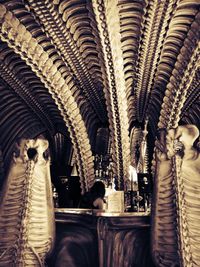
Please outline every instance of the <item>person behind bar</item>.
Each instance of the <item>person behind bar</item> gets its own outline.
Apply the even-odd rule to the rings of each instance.
[[[81,198],[80,205],[79,203],[79,208],[84,208],[99,209],[103,209],[103,206],[105,202],[104,198],[105,194],[105,186],[103,182],[101,181],[96,181],[93,185],[89,191],[90,192],[86,192]]]

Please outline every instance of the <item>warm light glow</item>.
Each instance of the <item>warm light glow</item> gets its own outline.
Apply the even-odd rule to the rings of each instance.
[[[132,166],[130,164],[129,169],[129,180],[135,182],[137,182],[137,173],[136,169]]]

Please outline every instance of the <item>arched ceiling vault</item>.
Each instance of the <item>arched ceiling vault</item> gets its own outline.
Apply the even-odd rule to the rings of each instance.
[[[83,190],[87,189],[94,181],[94,167],[93,160],[96,136],[99,128],[108,128],[110,133],[113,161],[114,174],[118,177],[118,188],[123,189],[124,180],[128,177],[128,169],[132,159],[133,147],[141,131],[132,131],[133,127],[142,126],[148,121],[149,139],[153,147],[158,128],[168,128],[187,123],[194,124],[200,128],[200,63],[199,51],[200,47],[200,0],[170,0],[164,1],[150,0],[33,0],[2,0],[0,4],[0,129],[0,145],[3,164],[6,173],[15,140],[23,136],[32,138],[45,132],[51,141],[57,133],[62,133],[71,139],[75,153]]]

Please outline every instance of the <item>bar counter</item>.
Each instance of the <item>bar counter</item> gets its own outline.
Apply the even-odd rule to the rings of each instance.
[[[87,209],[55,209],[56,229],[56,240],[53,254],[47,266],[66,267],[133,267],[154,267],[150,254],[150,216],[148,213],[138,212],[130,212],[118,213]]]

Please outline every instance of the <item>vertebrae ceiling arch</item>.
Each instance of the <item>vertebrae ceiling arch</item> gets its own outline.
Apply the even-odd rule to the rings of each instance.
[[[173,30],[173,26],[166,39],[166,43],[175,42],[179,43],[178,49],[173,53],[176,53],[176,60],[169,83],[167,85],[163,102],[158,126],[161,128],[174,128],[178,126],[180,119],[182,108],[186,99],[187,91],[192,90],[190,95],[196,96],[196,92],[195,87],[191,88],[192,81],[195,79],[195,74],[200,64],[200,33],[198,30],[200,27],[200,12],[198,12],[197,6],[188,4],[178,7],[177,12],[171,22],[172,25],[178,25],[178,27]],[[190,17],[186,16],[189,7],[190,9]],[[191,97],[190,101],[191,105],[193,101]]]
[[[57,103],[67,125],[68,125],[75,151],[78,151],[77,155],[80,177],[83,181],[82,186],[83,190],[87,189],[93,177],[93,161],[87,134],[84,123],[82,122],[80,113],[73,96],[71,95],[70,86],[64,85],[67,81],[62,78],[62,75],[58,69],[53,65],[53,61],[45,50],[38,44],[37,39],[33,38],[31,35],[15,16],[3,6],[1,4],[1,20],[3,21],[1,31],[1,36],[3,40],[7,42],[10,47],[14,49],[17,54],[18,52],[37,74],[48,89]],[[73,109],[70,108],[71,104],[73,104]],[[57,93],[57,92],[59,92],[59,97]],[[62,109],[64,105],[65,109]]]
[[[194,124],[200,127],[199,74],[199,16],[200,4],[199,0],[169,0],[165,1],[151,0],[49,0],[1,0],[1,38],[0,49],[1,84],[3,100],[1,107],[2,114],[6,114],[8,121],[2,120],[2,125],[4,140],[0,138],[3,156],[12,151],[10,147],[16,136],[29,133],[32,138],[40,131],[49,133],[51,137],[56,133],[69,131],[77,157],[83,189],[87,189],[94,179],[93,156],[95,150],[96,136],[99,128],[109,128],[114,166],[113,170],[118,182],[118,188],[123,188],[124,181],[128,176],[128,167],[134,160],[131,154],[135,149],[134,145],[130,148],[130,144],[140,142],[145,125],[147,124],[149,145],[154,146],[158,127],[173,127],[179,124]],[[14,105],[14,97],[21,108]],[[16,112],[12,111],[12,104]],[[23,111],[26,115],[22,118]]]

